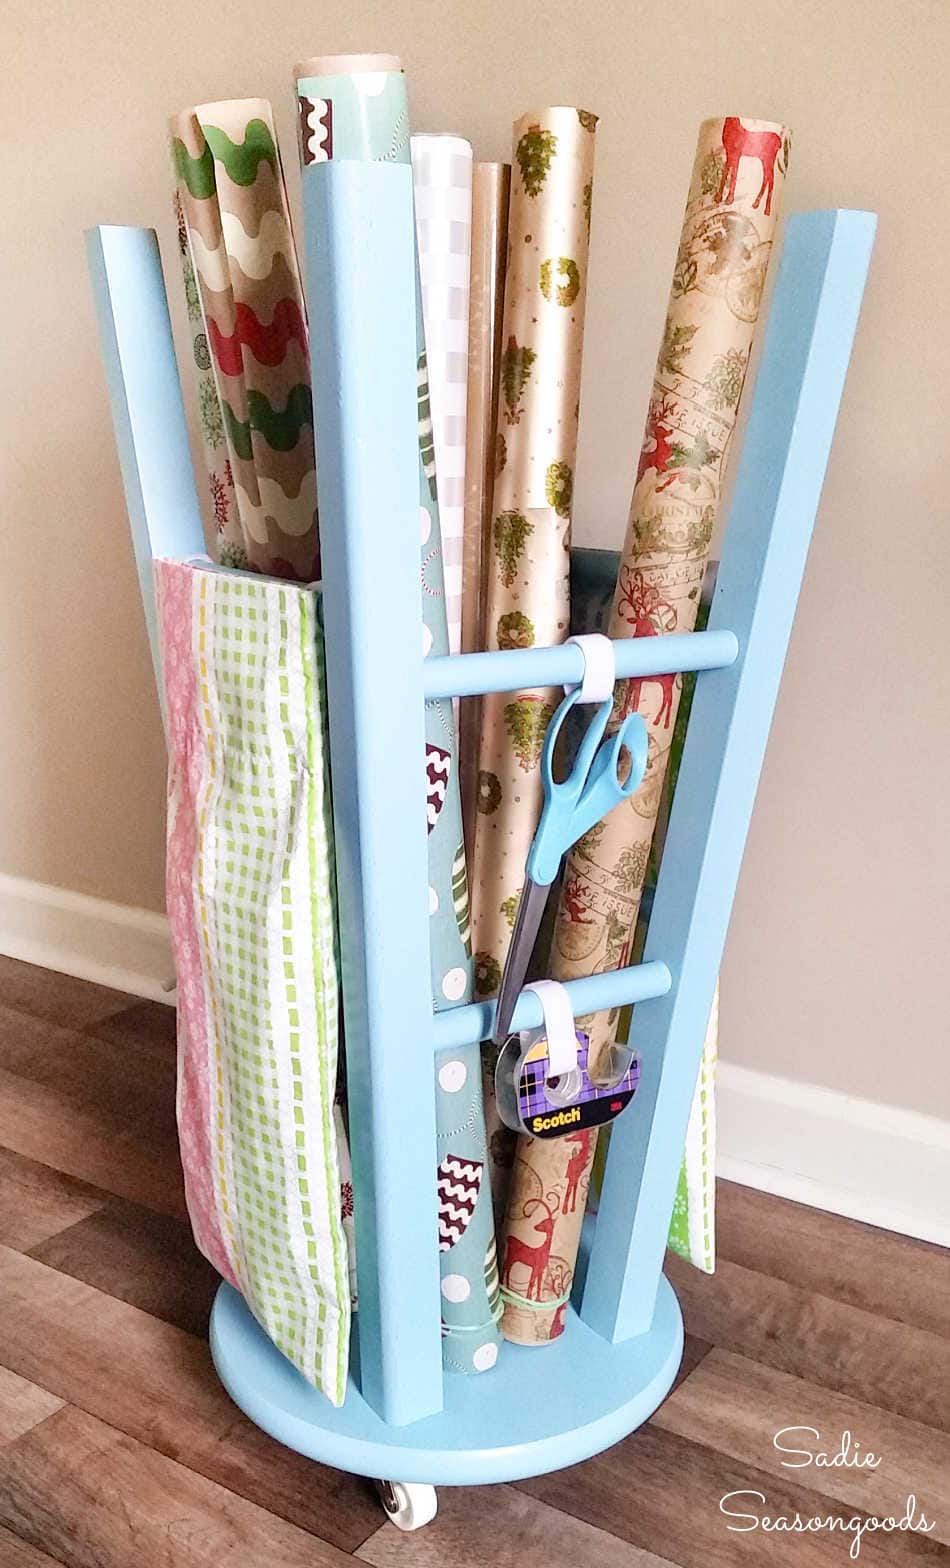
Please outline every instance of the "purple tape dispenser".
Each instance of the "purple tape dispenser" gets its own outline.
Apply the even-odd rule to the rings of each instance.
[[[499,1055],[494,1076],[497,1108],[504,1123],[512,1129],[542,1139],[554,1138],[607,1124],[627,1106],[639,1084],[640,1062],[632,1051],[620,1045],[614,1047],[610,1082],[595,1082],[588,1073],[588,1035],[575,1028],[570,1003],[562,986],[552,981],[539,981],[525,987],[540,996],[545,1021],[541,1027],[523,1030],[509,1037]]]

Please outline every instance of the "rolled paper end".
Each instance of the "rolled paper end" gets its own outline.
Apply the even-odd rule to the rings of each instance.
[[[470,141],[456,133],[444,131],[413,134],[410,139],[412,149],[424,153],[432,148],[432,144],[436,144],[436,150],[441,153],[450,153],[469,160],[474,160],[473,148]]]
[[[776,133],[784,139],[791,137],[791,130],[784,124],[763,119],[757,119],[744,116],[731,116],[717,115],[704,120],[699,126],[698,139],[704,139],[714,127],[721,127],[727,123],[737,124],[747,131],[754,133]]]
[[[525,111],[515,123],[515,134],[519,133],[521,127],[529,126],[538,122],[546,122],[549,117],[572,116],[587,130],[593,134],[600,116],[593,112],[573,105],[554,105]]]
[[[235,126],[240,127],[242,136],[250,120],[261,119],[272,129],[274,124],[273,109],[268,99],[254,98],[215,101],[193,105],[171,116],[168,122],[170,135],[177,138],[201,152],[204,145],[203,124],[213,124],[225,129]]]
[[[751,220],[765,196],[764,216],[767,220],[772,209],[773,187],[778,180],[779,189],[788,170],[791,130],[783,123],[733,116],[721,116],[704,120],[699,128],[690,199],[701,197],[704,202],[740,209],[745,221]],[[755,186],[748,190],[748,182],[757,168],[761,177],[761,190],[755,198]]]
[[[489,162],[476,160],[473,165],[473,186],[478,188],[481,200],[487,204],[500,199],[499,193],[506,189],[511,177],[511,164],[503,162]]]
[[[399,56],[386,54],[341,54],[312,57],[297,63],[294,68],[295,79],[333,75],[351,75],[382,72],[403,71]]]
[[[222,118],[226,120],[234,116],[244,124],[254,118],[264,119],[269,124],[273,124],[273,111],[269,100],[257,97],[243,99],[214,101],[196,105],[186,112],[192,115],[201,123],[208,121],[216,123]]]

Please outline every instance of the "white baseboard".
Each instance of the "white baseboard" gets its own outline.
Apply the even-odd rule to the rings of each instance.
[[[720,1062],[718,1073],[718,1175],[735,1182],[920,1239],[950,1247],[950,1121]]]
[[[175,1003],[174,972],[166,917],[157,913],[130,907],[0,873],[0,954],[156,1001]]]
[[[950,1122],[719,1061],[718,1076],[718,1173],[726,1179],[904,1234],[950,1246]],[[0,953],[142,997],[174,1004],[173,967],[166,918],[159,914],[0,874]]]

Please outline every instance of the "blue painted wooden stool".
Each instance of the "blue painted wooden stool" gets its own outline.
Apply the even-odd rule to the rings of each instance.
[[[406,1528],[434,1513],[433,1485],[507,1481],[566,1466],[600,1451],[642,1424],[669,1391],[682,1353],[682,1315],[661,1267],[704,1032],[860,306],[875,228],[874,215],[844,211],[814,212],[790,219],[744,443],[708,631],[690,635],[616,642],[618,676],[700,670],[643,963],[568,986],[576,1015],[638,1001],[631,1039],[643,1062],[640,1091],[613,1129],[599,1214],[589,1225],[564,1335],[541,1352],[505,1344],[490,1375],[442,1378],[436,1233],[434,1059],[438,1053],[491,1035],[493,1008],[474,1004],[433,1015],[430,997],[422,749],[424,700],[580,681],[583,655],[573,646],[422,659],[416,515],[394,515],[392,500],[415,486],[415,350],[409,312],[411,256],[368,243],[340,286],[340,223],[365,224],[367,233],[405,232],[411,189],[409,168],[330,161],[304,183],[313,363],[333,370],[315,378],[326,651],[339,893],[360,1302],[347,1401],[336,1410],[279,1355],[231,1287],[221,1285],[212,1315],[211,1346],[218,1373],[233,1399],[265,1432],[313,1459],[368,1476],[398,1478],[384,1499]],[[150,558],[204,554],[157,245],[151,231],[101,227],[89,235],[89,251],[124,483],[154,651]],[[380,409],[378,444],[360,459],[342,412],[358,401]],[[366,354],[339,355],[336,345],[363,336],[376,377],[359,379]],[[540,1024],[540,1003],[524,992],[514,1027]],[[399,397],[407,418],[388,419],[380,404]]]

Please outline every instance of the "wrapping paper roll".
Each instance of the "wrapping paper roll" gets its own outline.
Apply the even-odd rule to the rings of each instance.
[[[439,1249],[442,1268],[443,1361],[447,1370],[478,1373],[493,1366],[498,1354],[500,1305],[478,1049],[471,1046],[439,1061],[436,1092],[438,1148]],[[309,60],[296,67],[303,175],[311,164],[333,158],[410,163],[407,87],[398,60],[390,56],[333,56]],[[462,835],[456,733],[450,700],[426,705],[426,757],[433,1005],[437,1009],[471,1000],[472,966],[467,874]],[[448,651],[438,498],[428,392],[421,294],[417,293],[421,572],[424,653],[440,656]]]
[[[716,1080],[719,1036],[719,986],[717,982],[703,1045],[703,1050],[687,1128],[683,1157],[667,1242],[672,1250],[706,1274],[715,1272],[716,1141],[717,1137]],[[647,884],[655,887],[670,818],[696,683],[696,674],[685,674],[649,860]],[[704,578],[696,624],[698,630],[706,629],[717,573],[716,563],[710,563]],[[633,956],[636,962],[641,959],[646,937],[647,921],[639,920]],[[626,1011],[628,1029],[630,1009]]]
[[[721,494],[723,475],[745,380],[788,163],[789,133],[784,126],[730,117],[703,122],[700,131],[610,623],[610,636],[652,636],[693,630]],[[676,721],[681,679],[672,675],[618,686],[614,718],[640,710],[649,731],[649,763],[641,789],[582,839],[568,858],[555,927],[552,972],[561,979],[623,966],[630,950]],[[507,1256],[502,1278],[507,1290],[503,1333],[518,1343],[544,1343],[563,1331],[561,1299],[573,1276],[580,1222],[575,1212],[556,1212],[547,1271],[531,1304],[522,1283],[512,1283]],[[537,1243],[535,1196],[566,1194],[574,1179],[587,1186],[593,1144],[580,1171],[571,1138],[548,1144],[522,1139],[506,1217],[506,1248]],[[617,1020],[612,1013],[583,1021],[591,1034],[591,1061],[607,1065]]]
[[[250,99],[201,105],[174,117],[171,124],[173,158],[187,234],[207,330],[207,343],[243,538],[244,560],[235,540],[225,559],[273,575],[308,582],[320,577],[308,337],[301,284],[272,112],[266,100]],[[207,437],[220,435],[213,425],[216,414],[208,392],[201,411]]]
[[[494,441],[497,406],[511,169],[509,164],[476,163],[473,168],[471,270],[469,322],[461,640],[461,652],[481,651],[485,645],[482,606],[483,583],[488,569],[494,476]],[[481,698],[469,698],[460,705],[459,742],[464,837],[471,871],[474,843]]]
[[[348,1278],[351,1306],[354,1311],[358,1309],[358,1287],[354,1214],[354,1201],[351,1159],[348,1134],[341,1105],[335,1101],[333,1108],[333,1115],[340,1182],[340,1208],[341,1220],[347,1248]]]
[[[485,646],[490,649],[558,643],[568,635],[570,530],[585,304],[595,117],[585,111],[558,107],[527,114],[515,124],[496,443],[492,535],[485,599]],[[555,701],[553,692],[532,690],[483,697],[472,896],[476,954],[475,989],[481,997],[496,993],[524,875],[525,859],[537,824],[542,796],[539,760],[544,733]]]
[[[471,145],[460,137],[444,134],[411,137],[411,154],[423,314],[441,534],[449,651],[457,654],[461,650],[462,565],[464,521],[470,269],[471,248],[473,155]]]
[[[176,188],[173,201],[189,332],[189,340],[198,406],[202,449],[207,476],[209,495],[215,528],[217,558],[224,564],[246,565],[242,530],[235,497],[232,473],[227,453],[223,415],[213,370],[207,329],[181,200]]]
[[[525,114],[514,126],[498,402],[493,458],[495,471],[484,599],[484,647],[490,649],[557,643],[568,635],[570,526],[587,279],[587,264],[596,116],[580,109],[556,107]],[[480,709],[472,888],[476,994],[486,998],[497,991],[524,876],[525,859],[539,818],[542,796],[539,762],[544,733],[558,696],[549,690],[484,695]],[[514,1142],[493,1107],[494,1053],[485,1049],[484,1080],[494,1202],[499,1211],[504,1206]]]
[[[706,1032],[701,1064],[690,1113],[683,1158],[669,1233],[669,1247],[705,1273],[715,1272],[715,1173],[716,1117],[715,1078],[718,1050],[718,984]],[[575,553],[572,576],[572,632],[577,633],[604,632],[609,622],[617,567],[608,583],[600,567],[593,567],[590,557],[582,564]],[[647,887],[655,887],[679,771],[696,678],[694,674],[685,675],[647,872]],[[710,562],[704,580],[695,629],[706,628],[717,575],[717,563]],[[589,1209],[595,1210],[610,1132],[600,1138],[593,1169]],[[647,932],[647,922],[640,918],[630,961],[641,961]],[[617,1038],[625,1042],[632,1009],[623,1008]]]

